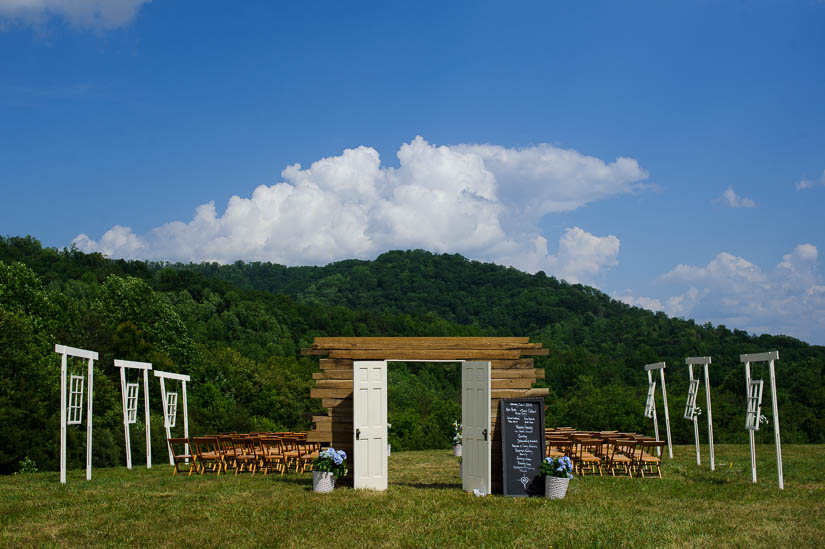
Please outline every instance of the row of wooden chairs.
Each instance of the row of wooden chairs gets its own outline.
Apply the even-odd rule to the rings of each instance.
[[[618,474],[632,478],[634,474],[646,478],[654,475],[661,479],[661,452],[665,442],[634,433],[619,433],[615,431],[583,432],[568,428],[547,429],[545,435],[547,456],[552,457],[569,456],[573,462],[574,472],[580,475],[593,474],[603,475],[606,470],[614,477]]]
[[[272,471],[278,472],[283,476],[287,470],[293,468],[297,474],[311,471],[313,460],[320,454],[320,443],[306,442],[306,433],[262,433],[248,434],[226,433],[228,434],[186,438],[169,438],[168,442],[173,458],[174,467],[173,476],[179,472],[181,464],[189,464],[188,477],[194,472],[202,475],[208,470],[219,475],[232,469],[235,474],[247,471],[253,475],[257,472],[261,472],[265,475]]]

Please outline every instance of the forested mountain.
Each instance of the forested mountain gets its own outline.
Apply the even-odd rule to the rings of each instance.
[[[788,336],[758,336],[629,307],[592,288],[567,283],[541,273],[531,275],[509,268],[416,250],[387,252],[373,261],[348,260],[321,267],[286,267],[269,263],[201,264],[165,264],[107,259],[98,254],[43,248],[34,237],[0,237],[0,472],[12,472],[27,454],[42,468],[55,468],[59,429],[59,363],[53,350],[55,342],[100,352],[95,388],[95,465],[100,466],[124,463],[120,389],[113,358],[151,361],[156,368],[190,374],[190,432],[196,434],[228,430],[307,429],[310,415],[322,411],[318,402],[308,398],[316,361],[298,355],[317,336],[435,336],[524,335],[550,349],[550,356],[536,359],[536,366],[546,368],[546,378],[536,385],[549,387],[547,424],[652,431],[652,425],[642,415],[647,384],[644,363],[667,361],[667,384],[674,443],[692,441],[692,425],[681,417],[688,385],[685,356],[712,355],[711,378],[715,435],[718,441],[744,441],[744,374],[738,358],[741,353],[779,350],[778,397],[784,442],[825,442],[825,347],[808,345]],[[395,449],[447,446],[452,420],[461,416],[456,366],[398,364],[390,367],[390,437]],[[152,383],[154,452],[162,460],[165,452],[158,388]],[[84,451],[83,434],[71,428],[70,461],[79,465]],[[134,460],[139,463],[143,445],[133,443]],[[758,436],[768,442],[772,430],[761,430]]]

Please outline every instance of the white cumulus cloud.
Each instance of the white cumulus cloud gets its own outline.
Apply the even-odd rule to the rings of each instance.
[[[345,150],[341,155],[320,159],[306,168],[296,164],[283,169],[281,182],[257,187],[249,198],[231,197],[222,216],[211,202],[198,207],[191,222],[174,221],[138,236],[127,227],[116,225],[96,241],[83,233],[72,241],[83,251],[99,251],[112,257],[190,261],[271,261],[284,264],[321,264],[346,258],[368,258],[392,248],[422,248],[438,252],[460,253],[476,259],[490,260],[531,271],[543,270],[574,282],[592,283],[617,262],[620,242],[616,236],[595,236],[578,227],[568,228],[560,239],[556,253],[548,252],[548,243],[537,228],[542,216],[579,207],[596,200],[641,189],[647,174],[634,159],[620,158],[611,163],[573,151],[544,144],[522,149],[485,145],[434,146],[419,136],[398,149],[399,168],[382,166],[378,152],[368,146]]]
[[[52,17],[64,18],[75,27],[86,28],[115,29],[124,26],[132,21],[142,5],[151,2],[151,0],[0,0],[0,18],[17,21],[29,24],[40,24]]]
[[[732,187],[730,187],[724,191],[721,196],[716,199],[715,202],[720,203],[732,208],[754,208],[757,206],[756,202],[751,199],[737,195],[734,191]]]
[[[818,250],[813,244],[805,243],[798,245],[772,269],[764,270],[750,261],[726,252],[721,252],[705,266],[679,265],[661,277],[663,282],[684,288],[683,292],[664,300],[634,296],[630,291],[613,297],[626,303],[654,310],[662,310],[671,316],[683,316],[739,328],[755,333],[784,333],[815,344],[825,344],[825,286],[818,268]]]

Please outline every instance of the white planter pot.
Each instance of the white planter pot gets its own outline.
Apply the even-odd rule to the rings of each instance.
[[[333,473],[329,472],[313,471],[313,491],[319,493],[328,493],[334,490],[335,480]]]
[[[458,444],[453,446],[453,455],[457,457],[461,457],[462,455],[462,444]]]
[[[551,499],[562,499],[565,497],[570,478],[561,478],[546,476],[545,479],[545,497]]]

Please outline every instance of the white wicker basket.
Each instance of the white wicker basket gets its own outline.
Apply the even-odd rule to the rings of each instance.
[[[331,472],[313,471],[313,491],[319,493],[328,493],[334,490],[335,480],[333,473]]]
[[[547,476],[545,478],[545,497],[551,499],[562,499],[565,497],[570,478],[562,478]]]
[[[457,457],[461,457],[462,455],[462,444],[458,444],[453,446],[453,455]]]

